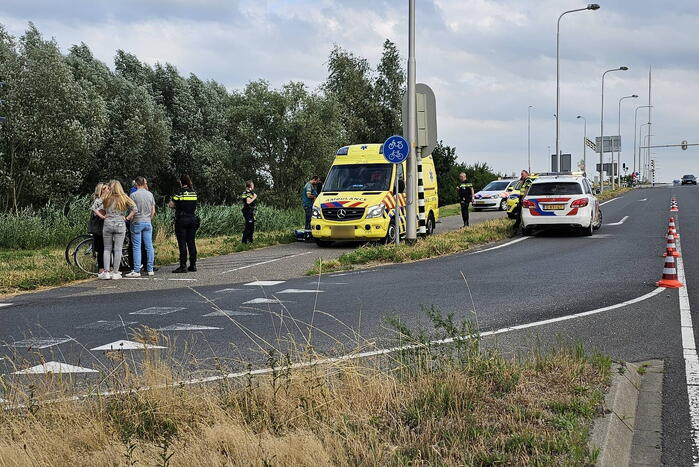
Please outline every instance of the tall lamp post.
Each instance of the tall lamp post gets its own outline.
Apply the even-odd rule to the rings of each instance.
[[[528,170],[531,174],[531,110],[534,106],[530,105],[528,107]]]
[[[560,129],[559,125],[560,105],[560,62],[559,58],[560,42],[560,23],[563,16],[570,13],[589,10],[595,11],[601,7],[597,4],[588,4],[587,7],[565,11],[559,17],[557,22],[556,41],[556,138],[555,145],[557,165],[560,165],[558,160],[560,157]]]
[[[600,148],[599,146],[600,162],[599,174],[600,184],[600,191],[603,191],[604,187],[603,178],[603,164],[604,142],[604,82],[606,74],[610,72],[621,71],[625,71],[629,68],[625,66],[621,66],[621,67],[613,69],[606,70],[602,75],[601,94],[601,114],[600,123],[601,127],[600,136]]]
[[[643,131],[643,127],[650,125],[650,122],[640,125],[639,130],[639,155],[638,153],[639,161],[639,170],[641,173],[642,177],[647,177],[646,164],[646,159],[647,158],[643,157],[643,163],[641,160],[642,154],[640,148],[643,144],[643,137],[642,135]]]
[[[652,107],[648,105],[646,105],[636,107],[635,111],[634,122],[634,153],[633,170],[635,174],[637,168],[636,163],[636,157],[637,151],[636,149],[637,145],[636,140],[638,134],[637,127],[637,114],[639,109]],[[639,174],[641,169],[640,153],[638,159],[638,168]]]
[[[579,115],[575,118],[580,119],[584,120],[584,129],[583,150],[583,172],[586,177],[587,170],[586,155],[586,142],[587,138],[586,127],[586,118],[583,116]]]
[[[638,98],[638,95],[634,94],[633,95],[621,97],[619,100],[618,119],[618,134],[620,137],[620,132],[621,110],[621,104],[623,100],[631,98]],[[620,147],[617,153],[617,183],[620,187],[620,178],[619,167],[621,166],[620,155]],[[614,158],[612,152],[612,167],[614,167]],[[612,189],[614,186],[612,183]]]

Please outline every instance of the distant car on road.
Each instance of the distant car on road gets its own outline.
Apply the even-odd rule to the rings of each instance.
[[[680,179],[676,179],[674,180],[673,181],[673,185],[677,186],[682,184]]]
[[[526,196],[522,201],[522,229],[523,235],[531,235],[535,229],[558,228],[568,228],[572,230],[579,230],[590,237],[602,224],[602,215],[600,205],[588,180],[584,176],[566,175],[540,177],[533,181]]]
[[[681,185],[691,184],[696,185],[697,185],[697,180],[695,176],[690,174],[682,176]]]
[[[473,205],[475,211],[479,211],[484,209],[491,208],[498,209],[503,211],[507,210],[507,199],[509,194],[508,189],[509,188],[517,183],[518,179],[504,179],[500,180],[496,180],[491,182],[481,190],[474,194]]]

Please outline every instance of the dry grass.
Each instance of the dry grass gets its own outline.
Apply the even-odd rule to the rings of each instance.
[[[37,289],[65,284],[90,277],[79,270],[66,264],[63,249],[46,248],[37,250],[0,250],[0,297]],[[295,241],[293,235],[283,232],[264,232],[255,234],[255,243],[251,245],[242,244],[239,237],[222,236],[196,239],[199,258],[224,255],[242,251]],[[178,249],[175,237],[165,235],[164,230],[160,229],[155,239],[156,263],[160,265],[173,264],[178,261]]]
[[[596,196],[599,201],[605,201],[620,196],[625,193],[632,190],[633,188],[624,187],[611,190],[608,189],[597,195]]]
[[[501,240],[511,237],[514,233],[512,227],[513,221],[506,219],[496,219],[480,223],[454,231],[429,236],[423,239],[418,239],[414,245],[403,243],[399,245],[365,246],[344,254],[335,260],[326,261],[318,260],[308,274],[312,275],[336,271],[353,269],[357,265],[373,265],[406,262],[441,256],[464,251],[479,245]]]
[[[55,397],[68,386],[65,379],[47,377],[28,394],[10,391],[9,400],[24,402],[28,408],[0,411],[0,466],[170,465],[175,466],[246,465],[496,465],[593,465],[596,454],[587,445],[590,423],[598,413],[609,372],[609,360],[584,355],[580,347],[562,347],[548,354],[534,353],[520,361],[507,360],[498,354],[481,350],[477,335],[438,347],[401,329],[401,340],[423,345],[376,360],[357,360],[291,370],[280,366],[268,376],[223,380],[204,387],[173,384],[173,374],[151,350],[139,368],[118,353],[113,353],[114,367],[106,382],[110,388],[123,392],[111,397],[94,397],[83,401],[40,404],[35,402],[48,395]],[[444,331],[439,337],[460,333],[464,329],[432,314],[436,327]],[[146,384],[163,387],[147,391],[128,391]]]

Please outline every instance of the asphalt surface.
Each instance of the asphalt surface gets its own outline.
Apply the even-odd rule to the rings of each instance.
[[[132,339],[134,330],[144,325],[159,330],[169,338],[160,344],[186,368],[196,359],[199,368],[222,361],[231,369],[243,369],[246,362],[264,367],[270,346],[283,351],[309,346],[328,355],[394,344],[394,333],[384,318],[391,314],[407,327],[429,327],[423,309],[430,306],[476,322],[483,332],[545,320],[562,320],[487,337],[487,345],[496,345],[509,354],[520,355],[537,346],[548,347],[564,339],[583,343],[589,351],[598,351],[624,361],[663,359],[666,371],[663,391],[663,462],[667,465],[692,465],[692,440],[679,319],[678,292],[669,288],[644,301],[573,319],[567,317],[631,300],[653,291],[662,270],[670,197],[676,194],[680,207],[678,217],[690,303],[699,305],[699,247],[695,239],[699,231],[699,217],[694,212],[699,201],[699,190],[695,187],[667,187],[634,191],[603,205],[604,226],[591,237],[560,233],[543,233],[500,248],[411,263],[317,277],[301,277],[284,265],[311,254],[238,270],[221,282],[162,280],[165,290],[156,282],[90,284],[90,291],[71,287],[0,301],[0,340],[10,345],[1,350],[0,370],[7,375],[48,360],[99,370],[110,367],[103,351],[89,350],[122,339]],[[25,339],[73,339],[38,349],[52,342],[16,342]],[[251,258],[262,258],[270,249],[248,252]],[[692,313],[695,324],[699,317]]]

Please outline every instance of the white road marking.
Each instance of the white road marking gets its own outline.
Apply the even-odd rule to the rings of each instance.
[[[699,447],[699,357],[697,353],[689,299],[688,288],[682,257],[680,255],[676,260],[678,279],[684,286],[679,289],[679,307],[681,322],[681,329],[683,352],[685,363],[686,383],[689,403],[690,425],[692,444],[693,445],[692,454],[695,466],[699,463],[699,458],[697,455]],[[681,243],[679,239],[676,242],[676,249],[681,255]]]
[[[644,198],[637,201],[641,202],[647,201],[647,198]]]
[[[600,206],[610,203],[617,200],[621,199],[621,197],[615,197],[617,198],[613,198],[604,202],[600,203]]]
[[[122,279],[131,280],[149,280],[149,278],[147,277],[122,277]]]
[[[73,340],[75,339],[69,338],[30,338],[14,342],[6,345],[7,347],[22,348],[43,349],[62,344]]]
[[[0,303],[0,308],[5,307],[11,306],[14,304],[12,303]]]
[[[189,324],[183,323],[178,323],[176,324],[167,326],[157,329],[157,331],[192,331],[215,330],[219,330],[223,328],[218,327],[214,327],[202,325]]]
[[[102,351],[125,350],[135,350],[158,349],[164,349],[168,347],[147,344],[125,340],[119,340],[114,342],[93,348],[90,350],[95,351]]]
[[[470,254],[476,254],[485,252],[502,248],[521,242],[530,238],[532,237],[521,237],[506,243],[497,246],[484,249],[473,252]]]
[[[215,293],[225,293],[229,292],[238,291],[242,289],[232,288],[226,288],[224,289],[223,289],[215,291]]]
[[[92,369],[71,365],[64,363],[51,361],[40,365],[39,365],[23,370],[17,371],[13,373],[18,375],[27,374],[65,373],[96,373],[99,371]]]
[[[272,304],[270,303],[278,304],[283,303],[283,302],[277,299],[271,298],[257,298],[250,300],[243,303],[243,305],[252,304]]]
[[[284,283],[285,281],[259,280],[260,281],[256,281],[244,284],[246,286],[258,286],[260,287],[273,286]]]
[[[222,272],[221,274],[225,274],[249,268],[266,264],[286,259],[289,259],[309,254],[314,252],[305,252],[293,255],[285,256],[252,264],[247,265],[236,268]]]
[[[242,316],[258,316],[258,313],[247,312],[243,311],[225,310],[219,310],[201,316],[206,317],[221,317]]]
[[[95,322],[82,325],[76,327],[79,329],[107,330],[114,330],[123,327],[138,324],[137,322],[110,321],[100,320]]]
[[[170,278],[169,281],[197,281],[197,279],[193,278]]]
[[[321,290],[303,289],[295,289],[291,288],[293,289],[286,289],[276,293],[281,294],[292,294],[311,293],[321,293],[325,292]]]
[[[621,220],[615,223],[611,223],[603,224],[606,226],[614,226],[621,225],[630,217],[628,216],[624,216]]]
[[[132,315],[164,315],[183,310],[187,309],[183,307],[151,307],[132,312],[128,314]]]

